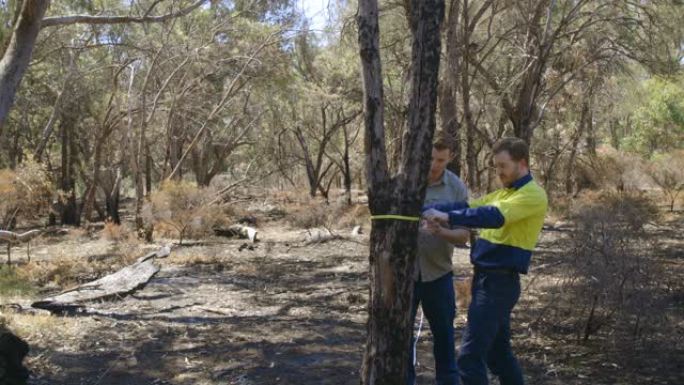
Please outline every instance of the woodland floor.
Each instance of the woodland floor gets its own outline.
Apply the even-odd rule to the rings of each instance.
[[[83,314],[60,316],[14,312],[6,305],[2,311],[11,328],[30,343],[31,351],[25,362],[32,372],[30,385],[61,385],[262,384],[357,384],[365,335],[367,287],[367,237],[305,246],[301,241],[303,232],[275,220],[261,225],[261,241],[253,245],[238,240],[211,238],[176,248],[168,258],[160,260],[161,270],[143,290],[120,300],[91,304]],[[563,266],[563,231],[545,231],[533,263],[538,268],[523,278],[524,291],[513,317],[513,344],[529,384],[684,384],[684,292],[674,293],[666,310],[677,325],[677,335],[653,336],[655,349],[645,352],[606,348],[600,336],[580,345],[572,334],[560,333],[553,338],[531,327],[548,306],[546,292]],[[116,266],[158,246],[106,240],[97,234],[83,232],[59,237],[43,237],[32,245],[32,264],[41,265],[57,258]],[[665,245],[663,257],[674,280],[684,278],[684,237],[681,231],[684,215],[678,215],[656,229]],[[431,334],[424,330],[418,345],[418,384],[434,384]],[[15,303],[28,307],[31,301],[63,289],[47,283],[21,295],[1,297],[4,304]],[[457,249],[455,257],[455,279],[462,279],[471,274],[466,249]],[[86,270],[73,277],[73,283],[86,282],[102,274]],[[465,321],[465,308],[459,308],[456,324],[458,341]],[[24,250],[15,247],[12,258],[26,265]]]

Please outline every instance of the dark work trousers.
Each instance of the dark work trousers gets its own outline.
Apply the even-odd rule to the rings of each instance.
[[[436,381],[437,385],[458,385],[458,373],[456,365],[454,333],[453,323],[456,311],[453,281],[453,274],[449,272],[436,280],[428,282],[416,282],[414,292],[414,299],[412,308],[411,319],[415,321],[418,305],[422,308],[423,313],[429,324],[433,337],[433,352],[435,361]],[[414,363],[415,345],[415,335],[411,346],[414,348],[409,357],[408,379],[407,384],[411,385],[415,384],[416,375]]]
[[[472,283],[472,299],[468,312],[468,319],[457,361],[461,385],[488,385],[487,367],[494,374],[499,377],[501,385],[520,385],[524,383],[521,369],[517,360],[513,354],[510,343],[510,320],[511,312],[520,297],[520,279],[518,273],[496,272],[485,272],[477,271],[474,275]]]

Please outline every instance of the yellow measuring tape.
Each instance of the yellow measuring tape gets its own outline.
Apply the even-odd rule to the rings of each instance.
[[[393,215],[390,214],[386,215],[374,215],[370,216],[371,220],[394,220],[411,221],[416,222],[420,221],[420,217],[409,216],[397,215]]]

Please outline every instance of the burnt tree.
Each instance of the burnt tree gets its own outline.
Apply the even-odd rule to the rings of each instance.
[[[444,0],[408,1],[408,14],[413,35],[412,54],[412,73],[407,130],[403,140],[401,162],[396,173],[390,176],[387,160],[384,126],[384,110],[382,74],[379,47],[378,5],[376,0],[360,0],[357,19],[358,35],[364,90],[364,115],[366,166],[370,212],[374,215],[395,214],[418,216],[425,195],[427,176],[430,164],[432,141],[434,131],[440,54],[440,28],[444,13]],[[410,310],[413,292],[418,222],[398,220],[375,220],[372,225],[370,240],[370,290],[366,345],[361,374],[361,383],[369,385],[396,385],[405,383],[411,340]]]

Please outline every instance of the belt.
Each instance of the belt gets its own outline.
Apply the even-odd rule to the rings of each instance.
[[[480,273],[486,273],[505,274],[514,275],[519,273],[517,271],[513,269],[501,268],[484,268],[476,266],[475,265],[474,270],[475,274]]]

